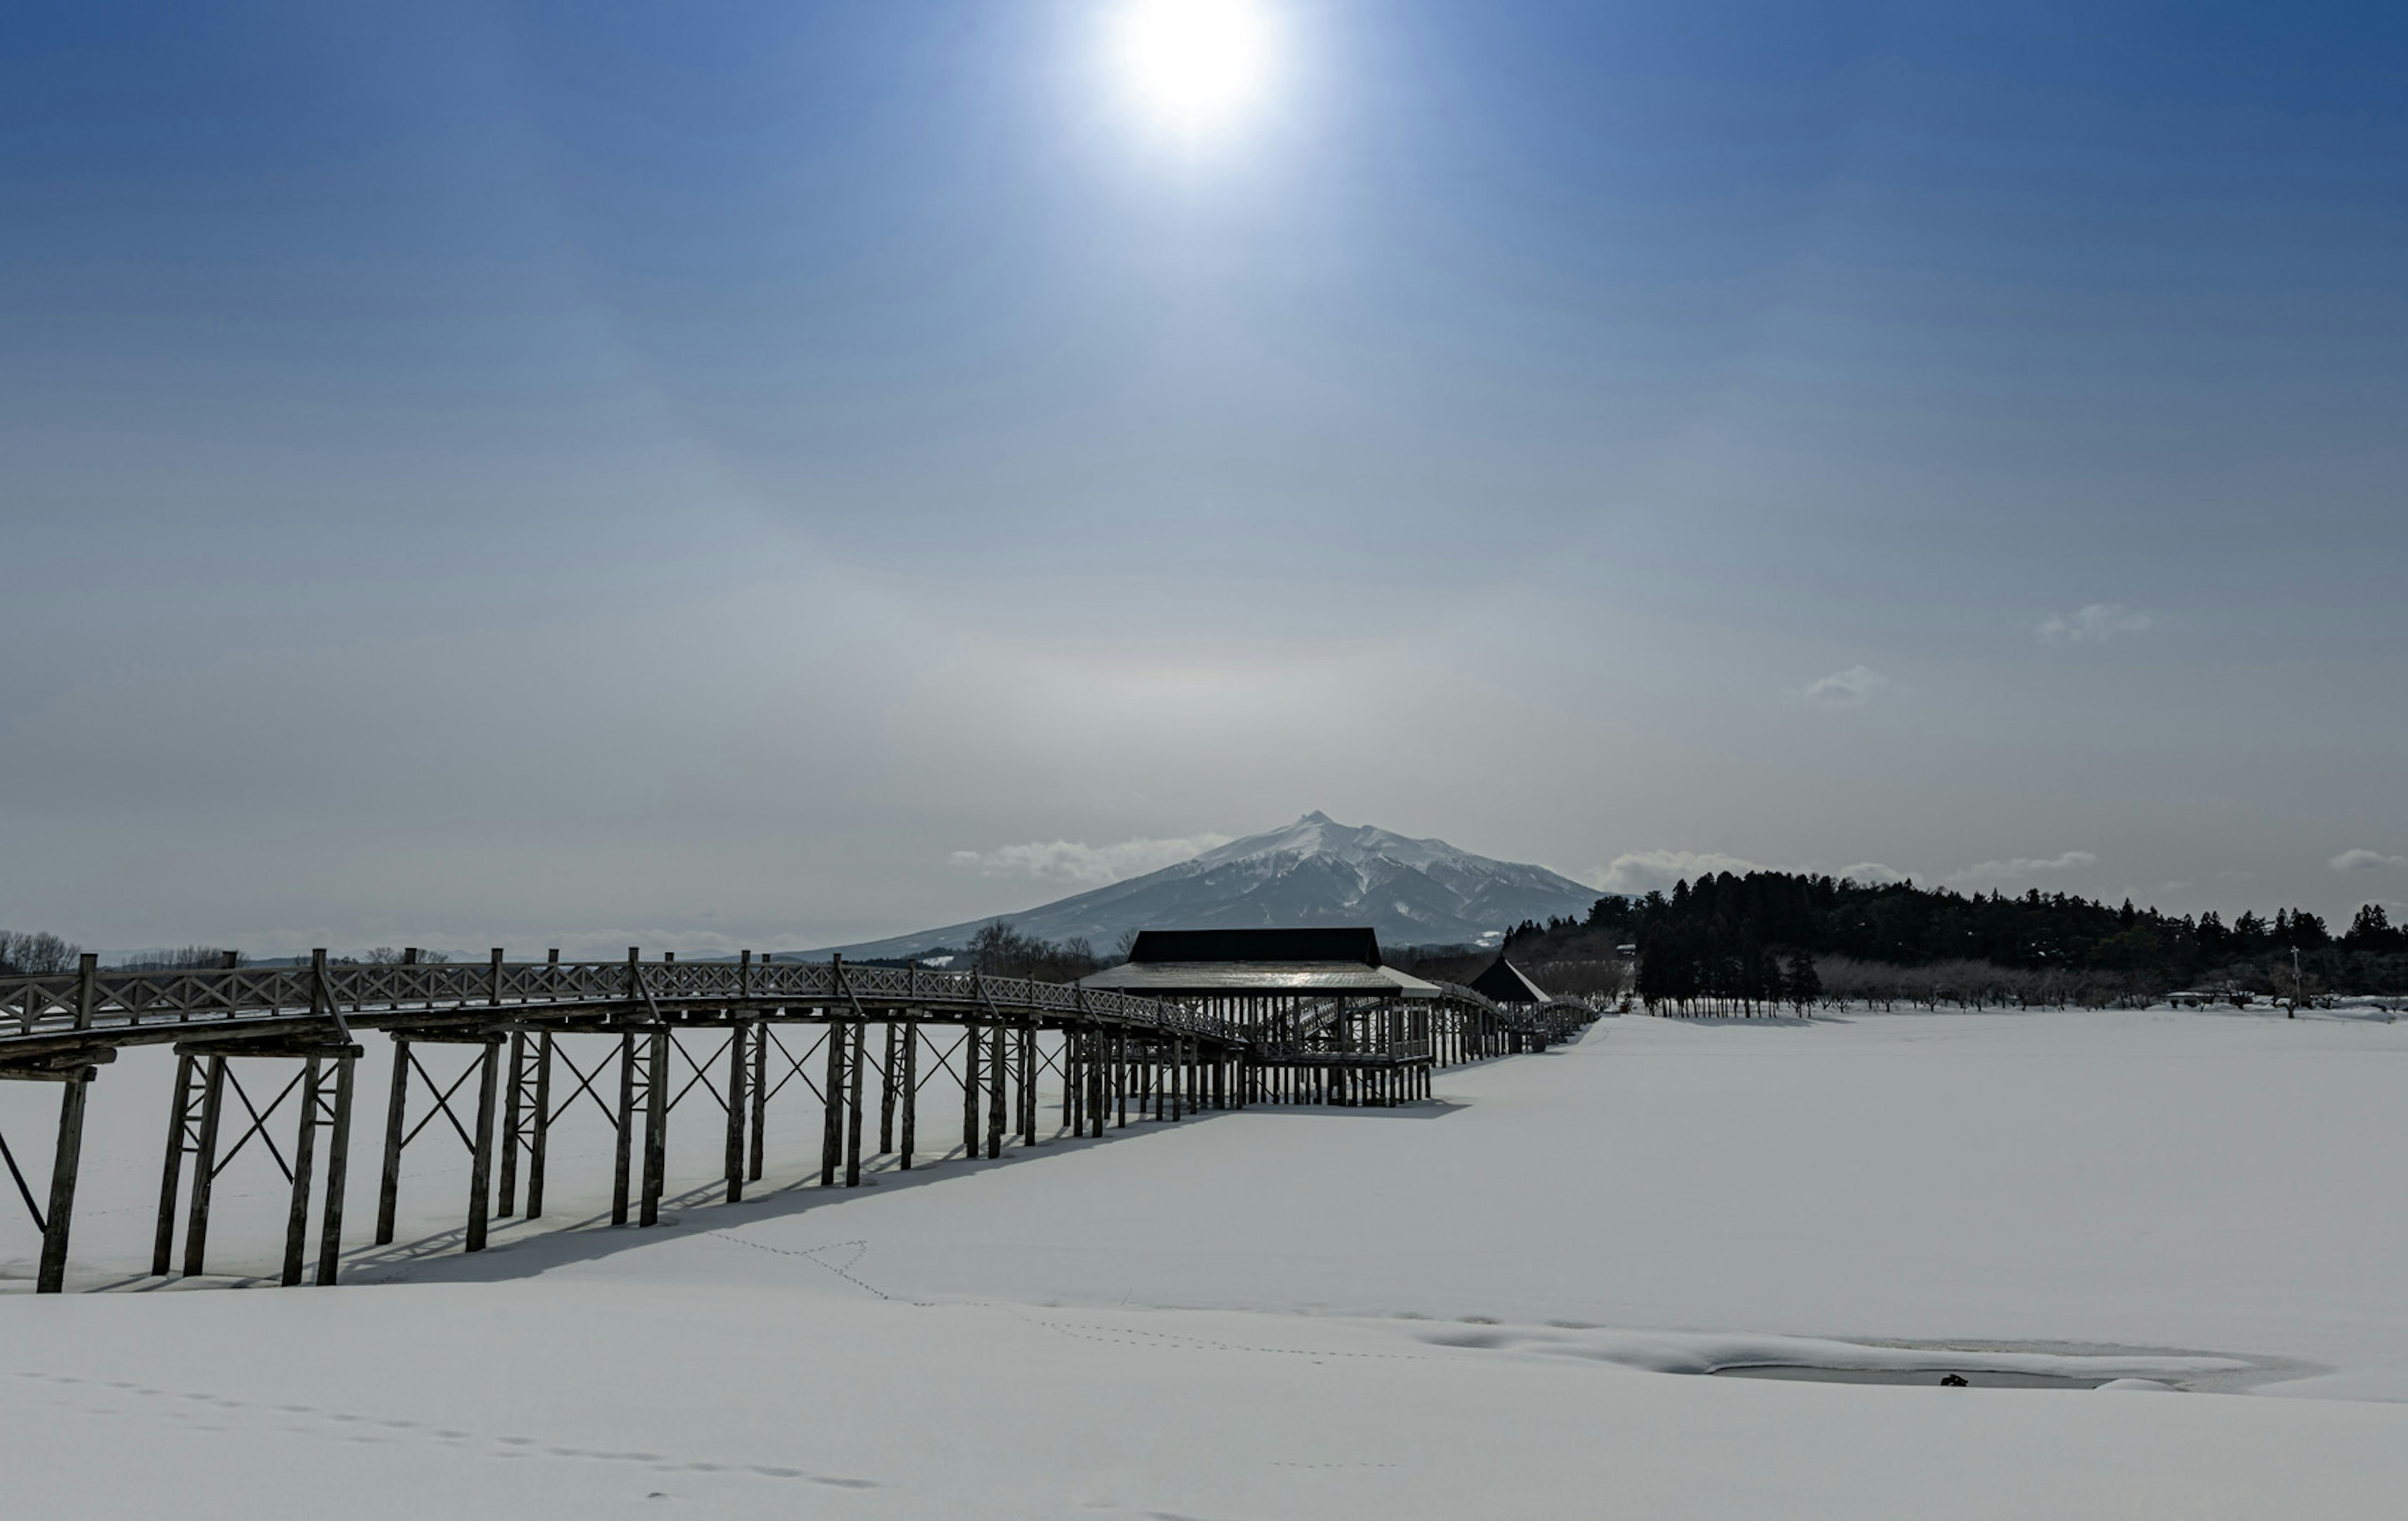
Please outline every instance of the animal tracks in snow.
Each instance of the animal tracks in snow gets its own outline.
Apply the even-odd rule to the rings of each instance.
[[[108,1419],[137,1413],[127,1406],[139,1401],[146,1419],[163,1416],[207,1433],[277,1428],[301,1436],[361,1443],[415,1442],[501,1459],[546,1458],[638,1465],[659,1472],[725,1473],[802,1482],[827,1487],[860,1490],[882,1487],[877,1481],[820,1473],[785,1465],[682,1460],[662,1453],[552,1444],[523,1434],[491,1436],[436,1424],[300,1404],[249,1401],[216,1394],[160,1388],[130,1382],[86,1379],[65,1374],[18,1370],[15,1378],[55,1386],[67,1394],[56,1406]],[[122,1397],[126,1405],[112,1405],[111,1399]]]

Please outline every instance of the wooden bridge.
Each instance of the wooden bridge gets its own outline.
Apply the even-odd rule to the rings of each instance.
[[[42,1239],[36,1291],[64,1288],[89,1083],[128,1046],[173,1044],[177,1059],[168,1112],[151,1272],[170,1273],[182,1225],[181,1272],[204,1272],[214,1180],[255,1137],[292,1186],[281,1282],[304,1281],[314,1195],[318,1214],[314,1281],[334,1284],[341,1256],[358,1036],[381,1031],[394,1043],[374,1239],[394,1241],[404,1152],[423,1136],[452,1134],[470,1155],[465,1249],[483,1250],[494,1217],[542,1215],[552,1126],[582,1099],[607,1116],[615,1141],[611,1223],[656,1224],[666,1182],[667,1121],[681,1100],[709,1099],[724,1113],[725,1198],[763,1177],[770,1101],[798,1083],[819,1108],[821,1184],[861,1183],[867,1110],[877,1110],[875,1151],[909,1169],[919,1158],[920,1094],[933,1080],[959,1089],[962,1154],[993,1157],[1048,1133],[1101,1138],[1107,1125],[1275,1100],[1388,1105],[1426,1096],[1429,1068],[1545,1046],[1589,1017],[1575,1003],[1516,1011],[1459,986],[1416,1006],[1413,1022],[1364,1017],[1358,1026],[1393,1034],[1332,1058],[1293,1026],[1275,1036],[1205,1004],[968,972],[803,961],[644,961],[633,948],[623,962],[508,962],[497,949],[486,963],[350,964],[315,952],[308,965],[105,972],[88,954],[75,974],[0,978],[0,1078],[63,1085],[46,1208],[3,1136],[0,1155]],[[273,1060],[283,1082],[263,1107],[240,1080],[249,1062]],[[1060,1129],[1039,1125],[1039,1076],[1060,1078]],[[469,1061],[445,1082],[426,1065],[426,1047],[465,1048]],[[269,1129],[291,1102],[290,1156]]]

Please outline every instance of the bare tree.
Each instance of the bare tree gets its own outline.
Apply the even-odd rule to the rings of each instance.
[[[82,948],[49,932],[0,932],[0,974],[27,975],[54,975],[74,970]]]
[[[229,954],[236,954],[236,965],[242,963],[239,954],[222,948],[194,945],[179,948],[146,952],[129,955],[117,964],[116,969],[130,971],[152,971],[214,969],[221,967]]]

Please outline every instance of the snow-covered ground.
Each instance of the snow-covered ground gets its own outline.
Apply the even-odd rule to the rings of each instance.
[[[661,1230],[502,1228],[480,1257],[456,1256],[460,1163],[413,1147],[401,1252],[361,1254],[346,1288],[0,1297],[0,1440],[8,1514],[599,1514],[909,1516],[2304,1516],[2390,1514],[2408,1492],[2408,1220],[2396,1178],[2407,1136],[2408,1022],[2166,1012],[1858,1015],[1813,1024],[1606,1020],[1573,1048],[1440,1075],[1440,1103],[1395,1112],[1254,1110],[1049,1144],[995,1164],[949,1161],[850,1193],[797,1186],[731,1206],[693,1202]],[[144,1287],[167,1065],[132,1053],[96,1086],[78,1284]],[[245,1161],[222,1183],[224,1265],[265,1272],[278,1255],[283,1191]],[[1686,1376],[1745,1362],[1971,1370],[1968,1390]],[[603,1137],[556,1132],[553,1227],[589,1218],[608,1190]],[[697,1185],[715,1169],[717,1115],[680,1110],[677,1170]],[[379,1079],[369,1072],[354,1174],[355,1236],[372,1215]],[[817,1130],[799,1110],[772,1120],[773,1178],[810,1171]],[[0,1086],[0,1121],[20,1147],[40,1135],[52,1090]],[[2117,1378],[2101,1391],[1980,1388],[1990,1369]],[[31,1232],[13,1220],[0,1236],[6,1271],[30,1271]]]

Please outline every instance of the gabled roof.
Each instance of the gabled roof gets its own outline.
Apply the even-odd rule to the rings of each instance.
[[[1517,1004],[1525,1003],[1542,1004],[1551,1001],[1551,997],[1500,954],[1494,963],[1468,984],[1495,1002]]]
[[[1131,965],[1212,963],[1338,963],[1379,969],[1383,964],[1374,928],[1351,926],[1268,929],[1148,930],[1140,932],[1127,957]]]
[[[1084,987],[1158,997],[1254,995],[1311,997],[1366,997],[1379,999],[1440,997],[1441,990],[1435,984],[1389,968],[1365,966],[1359,962],[1326,961],[1205,961],[1130,963],[1102,970],[1080,981]]]

